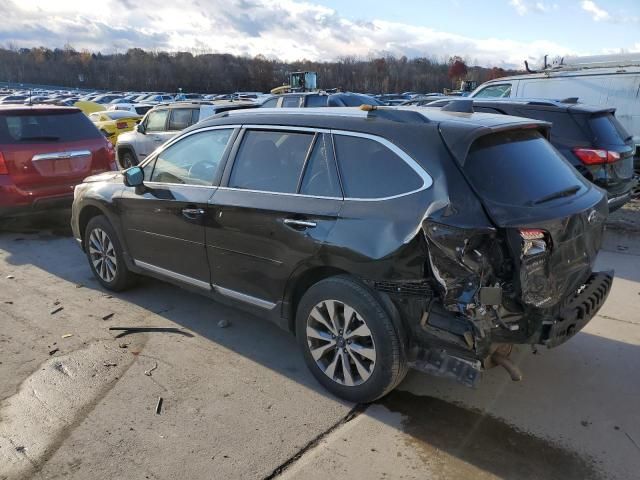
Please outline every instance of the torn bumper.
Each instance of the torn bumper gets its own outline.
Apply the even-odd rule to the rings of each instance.
[[[565,303],[558,314],[554,319],[543,321],[543,327],[539,343],[551,348],[566,342],[582,329],[598,312],[608,297],[613,281],[613,271],[607,272],[597,272],[592,274],[584,285],[576,294]]]

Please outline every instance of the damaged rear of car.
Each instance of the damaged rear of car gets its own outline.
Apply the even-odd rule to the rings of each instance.
[[[440,132],[444,142],[485,214],[485,221],[470,225],[455,213],[460,210],[454,201],[424,219],[421,227],[428,246],[428,271],[434,284],[434,297],[425,309],[419,324],[426,341],[414,349],[414,367],[452,377],[466,384],[475,385],[481,369],[499,365],[504,366],[515,381],[521,378],[520,370],[507,358],[514,344],[544,345],[554,347],[566,341],[583,328],[605,302],[611,287],[613,272],[593,272],[594,263],[601,244],[608,208],[606,195],[583,178],[548,141],[548,124],[523,122],[519,124],[469,130],[441,125]],[[429,348],[430,337],[438,339],[439,347]]]

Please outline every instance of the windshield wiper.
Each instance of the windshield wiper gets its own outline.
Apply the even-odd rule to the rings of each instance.
[[[20,141],[33,141],[35,140],[56,141],[60,139],[60,137],[56,136],[49,136],[43,135],[41,136],[34,136],[22,137],[21,136]]]
[[[579,185],[575,185],[564,190],[550,194],[539,199],[532,203],[535,205],[541,204],[552,200],[572,195],[579,191],[581,187]]]

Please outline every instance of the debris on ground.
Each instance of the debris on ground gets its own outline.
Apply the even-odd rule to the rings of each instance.
[[[6,278],[9,279],[13,279],[15,278],[14,275],[7,275]]]
[[[55,354],[55,353],[59,352],[59,348],[55,348],[51,350],[50,349],[49,354],[50,356]]]
[[[155,414],[160,414],[163,401],[163,399],[162,397],[158,397],[158,399],[155,411],[157,413]]]
[[[112,313],[111,313],[104,315],[102,318],[102,320],[106,320],[105,321],[110,319],[116,314]]]
[[[156,361],[154,365],[151,369],[147,370],[145,370],[144,374],[147,376],[151,376],[153,371],[157,369],[158,367],[158,365]]]
[[[62,335],[61,338],[68,338],[73,336],[73,334],[69,333]]]
[[[26,447],[22,446],[17,446],[16,445],[15,450],[20,453],[24,453],[26,449]]]
[[[230,326],[230,322],[228,320],[224,319],[221,319],[217,324],[218,327],[221,328],[226,328]]]
[[[583,427],[587,427],[592,423],[586,420],[583,420],[580,422]]]
[[[76,284],[75,287],[76,288],[84,288],[84,285],[80,284]]]
[[[56,300],[53,305],[55,306],[60,305],[60,301],[58,300]]]
[[[12,305],[13,303],[13,301],[4,301],[5,305],[6,304]]]
[[[52,315],[53,315],[63,310],[65,308],[61,306],[60,306],[56,308],[49,313]]]
[[[128,348],[128,344],[125,343],[121,343],[117,346],[120,346],[118,347],[124,349]]]
[[[133,333],[157,332],[170,333],[175,333],[183,335],[189,337],[193,337],[193,334],[182,329],[174,327],[109,327],[109,331],[123,331],[115,337],[117,338]]]
[[[113,367],[117,366],[117,363],[111,362],[103,362],[103,366],[108,367]]]
[[[640,450],[640,446],[628,432],[625,432],[625,434],[637,449]]]

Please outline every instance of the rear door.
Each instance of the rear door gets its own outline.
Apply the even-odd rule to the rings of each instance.
[[[207,205],[216,188],[227,149],[234,132],[232,128],[198,130],[177,140],[152,157],[144,166],[145,180],[143,188],[125,188],[118,202],[125,239],[129,252],[139,267],[203,288],[209,289],[209,269],[205,244],[205,224],[207,220]]]
[[[143,123],[144,129],[144,134],[136,135],[137,139],[136,151],[140,162],[151,154],[157,148],[176,134],[167,132],[170,109],[163,108],[161,109],[155,109],[149,112]]]
[[[113,151],[107,141],[86,116],[76,109],[63,110],[45,109],[29,109],[24,111],[10,110],[0,113],[0,149],[13,184],[19,189],[30,192],[35,196],[42,194],[53,195],[59,194],[66,195],[72,194],[73,186],[79,184],[87,176],[113,169]]]
[[[212,221],[207,226],[207,246],[212,282],[220,293],[271,310],[282,299],[286,282],[299,266],[311,263],[334,226],[342,205],[342,196],[337,175],[330,136],[326,132],[307,129],[272,129],[255,127],[245,130],[238,144],[233,164],[228,166],[222,187],[217,190],[210,201],[209,214]]]

